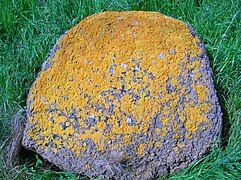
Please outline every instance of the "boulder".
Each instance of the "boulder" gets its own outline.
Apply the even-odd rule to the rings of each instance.
[[[25,148],[30,149],[38,153],[45,159],[63,169],[91,177],[101,177],[105,179],[148,179],[185,168],[194,161],[202,157],[219,140],[221,129],[221,111],[214,87],[209,61],[204,46],[191,26],[183,22],[156,12],[145,12],[137,11],[117,12],[111,11],[97,14],[87,17],[59,38],[32,86],[28,96],[27,105],[27,121],[22,143]]]

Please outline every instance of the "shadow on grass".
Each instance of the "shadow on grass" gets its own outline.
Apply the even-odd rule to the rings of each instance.
[[[19,175],[15,176],[16,177],[20,179],[27,179],[25,178],[34,179],[80,179],[84,180],[89,178],[86,177],[81,175],[77,175],[73,173],[66,171],[64,171],[57,166],[43,159],[40,155],[33,151],[25,149],[26,148],[21,147],[21,149],[19,153],[19,157],[17,163],[20,168],[19,171],[20,172],[20,169],[22,169],[21,173],[20,173],[15,173]],[[8,176],[11,177],[11,175]]]

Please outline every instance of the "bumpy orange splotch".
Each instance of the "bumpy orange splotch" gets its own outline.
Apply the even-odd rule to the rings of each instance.
[[[131,135],[143,133],[147,135],[151,120],[160,112],[162,125],[155,127],[155,133],[164,138],[170,130],[170,123],[174,121],[176,114],[184,124],[187,131],[186,136],[194,134],[203,122],[208,123],[207,115],[210,109],[208,98],[209,90],[205,85],[192,83],[191,87],[196,93],[199,101],[197,105],[191,100],[192,95],[187,92],[187,87],[179,82],[179,77],[186,78],[188,73],[192,72],[192,78],[193,82],[199,79],[206,78],[198,71],[203,65],[199,58],[202,52],[198,45],[199,39],[192,36],[186,24],[158,13],[128,12],[107,12],[86,18],[70,30],[58,43],[59,48],[50,60],[51,67],[40,73],[29,94],[29,108],[30,112],[29,123],[34,124],[35,128],[29,129],[28,134],[41,147],[45,148],[46,144],[51,141],[55,146],[54,152],[63,147],[67,148],[72,151],[78,156],[88,148],[84,140],[88,139],[93,141],[98,151],[103,151],[107,148],[113,149],[126,146],[135,142]],[[163,142],[147,142],[136,145],[136,153],[140,156],[144,155],[145,147],[150,146],[161,146]],[[175,122],[172,130],[175,134],[173,138],[179,139],[178,129],[180,125]],[[87,118],[96,118],[96,122],[88,128]],[[181,96],[186,98],[182,105],[183,109],[179,109]],[[187,53],[196,60],[190,63],[187,57]],[[77,119],[70,118],[69,115],[74,111]],[[121,134],[123,139],[120,143],[116,140]],[[171,85],[175,90],[169,91],[167,86]],[[119,98],[113,93],[119,93]],[[79,128],[74,127],[75,122]],[[108,111],[112,106],[112,112]],[[58,138],[53,137],[54,133]],[[110,143],[115,141],[119,143]],[[135,123],[131,124],[134,119]]]

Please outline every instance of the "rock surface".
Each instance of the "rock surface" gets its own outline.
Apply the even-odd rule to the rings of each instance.
[[[221,130],[221,112],[213,83],[211,69],[203,45],[190,25],[159,13],[149,12],[136,12],[106,12],[89,16],[60,37],[43,66],[30,91],[27,104],[28,108],[27,114],[28,118],[22,143],[25,148],[34,150],[47,160],[63,169],[93,177],[98,176],[105,178],[126,179],[148,179],[187,167],[192,162],[198,159],[208,151],[219,137]]]

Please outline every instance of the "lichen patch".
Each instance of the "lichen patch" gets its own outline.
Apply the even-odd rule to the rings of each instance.
[[[205,137],[209,137],[213,130],[221,124],[221,114],[214,89],[207,57],[199,38],[190,32],[190,26],[180,21],[158,13],[148,12],[133,12],[106,12],[91,16],[83,20],[67,32],[57,43],[57,48],[47,61],[52,65],[40,72],[29,93],[28,100],[28,122],[23,142],[24,146],[35,150],[51,161],[63,168],[75,172],[83,173],[91,177],[106,171],[106,177],[121,177],[121,174],[129,178],[142,177],[143,171],[140,166],[152,166],[154,175],[155,168],[152,162],[157,161],[156,166],[163,169],[163,174],[169,169],[178,169],[179,165],[178,161],[182,161],[189,156],[186,160],[189,163],[198,158],[207,150],[211,143],[218,137],[220,132],[213,132],[212,137],[205,141]],[[196,148],[199,155],[193,156],[189,152]],[[111,163],[114,156],[119,157],[116,161],[122,165]],[[203,147],[197,147],[198,141],[203,141]],[[120,166],[120,172],[115,167]],[[132,169],[127,173],[126,168]],[[70,160],[72,165],[67,164]],[[85,165],[88,159],[88,166]],[[157,165],[161,163],[165,165]]]

